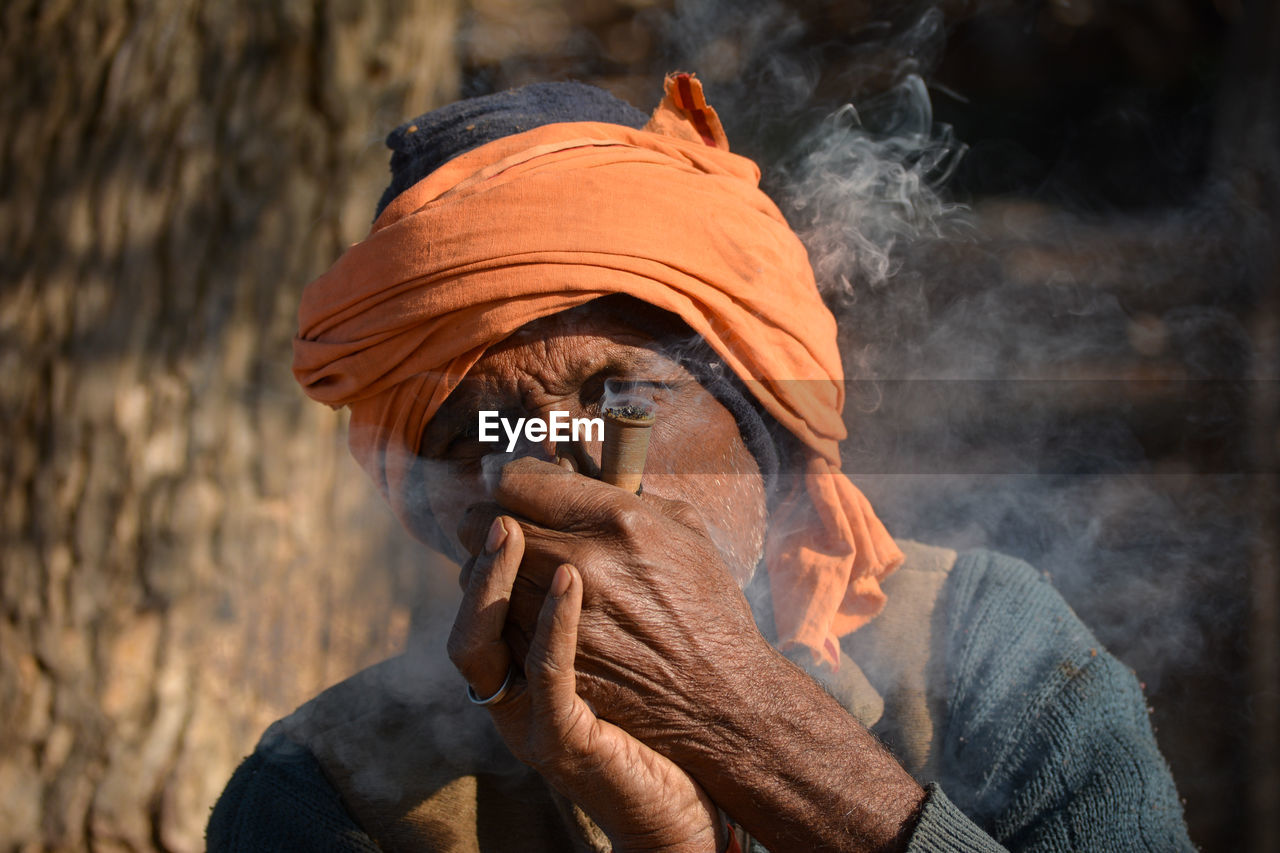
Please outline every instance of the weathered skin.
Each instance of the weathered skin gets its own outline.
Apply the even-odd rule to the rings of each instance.
[[[481,697],[498,690],[513,659],[524,670],[511,693],[488,709],[509,748],[590,814],[621,850],[714,850],[720,846],[714,801],[773,850],[888,850],[902,847],[924,792],[859,723],[760,636],[741,591],[761,554],[766,515],[763,481],[730,413],[669,356],[651,317],[623,322],[614,303],[591,305],[536,322],[485,356],[428,430],[422,453],[449,464],[449,476],[427,484],[428,501],[443,529],[458,531],[451,547],[472,554],[460,576],[465,592],[449,644],[450,658]],[[491,448],[456,436],[481,407],[528,415],[561,408],[576,416],[596,414],[605,378],[655,383],[659,413],[641,497],[581,475],[598,460],[599,447],[556,448],[560,462],[521,457],[487,478],[479,458]]]

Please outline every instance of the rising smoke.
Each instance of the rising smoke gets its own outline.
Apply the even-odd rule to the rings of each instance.
[[[1237,425],[1248,394],[1237,382],[1249,372],[1249,335],[1223,303],[1251,281],[1250,248],[1266,241],[1266,221],[1222,183],[1211,180],[1179,206],[1129,212],[1042,203],[1034,186],[972,207],[949,201],[946,181],[966,154],[965,142],[933,117],[932,100],[957,96],[926,84],[946,45],[946,23],[939,7],[911,3],[879,22],[860,21],[821,40],[795,10],[770,0],[739,4],[688,0],[667,21],[668,66],[698,71],[736,149],[762,162],[765,185],[805,243],[821,288],[840,321],[848,391],[845,465],[895,533],[960,548],[990,547],[1024,557],[1046,572],[1104,641],[1153,688],[1195,669],[1225,625],[1243,617],[1248,529],[1236,500],[1251,484]],[[1169,381],[1187,383],[1170,395]]]
[[[1238,436],[1220,435],[1228,449],[1204,469],[1152,443],[1163,439],[1194,443],[1229,428],[1249,360],[1249,339],[1236,317],[1213,302],[1248,279],[1247,247],[1266,234],[1264,224],[1225,187],[1214,184],[1179,208],[1136,213],[1083,212],[1040,204],[1032,187],[1015,197],[965,206],[948,200],[946,182],[965,154],[965,144],[934,118],[933,100],[952,96],[926,84],[946,41],[945,19],[937,8],[915,6],[886,21],[831,34],[834,45],[815,41],[799,13],[773,0],[689,0],[664,19],[661,71],[678,68],[699,72],[737,150],[762,163],[766,186],[808,247],[816,276],[838,319],[849,384],[845,466],[895,533],[957,548],[988,547],[1022,556],[1046,571],[1107,645],[1157,688],[1168,674],[1184,675],[1226,623],[1240,618],[1244,566],[1221,556],[1241,553],[1247,533],[1232,497],[1248,487],[1248,465],[1230,451]],[[1170,411],[1159,382],[1216,383],[1186,387],[1185,404]],[[1169,423],[1191,423],[1169,436]]]

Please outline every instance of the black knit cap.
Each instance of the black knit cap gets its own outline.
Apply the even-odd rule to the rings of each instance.
[[[465,152],[491,141],[553,123],[587,121],[617,124],[637,129],[645,125],[650,117],[631,105],[596,87],[576,82],[533,83],[523,87],[460,101],[424,114],[399,126],[386,138],[386,146],[392,150],[391,165],[392,179],[378,203],[375,219],[395,197],[421,180],[441,165]]]

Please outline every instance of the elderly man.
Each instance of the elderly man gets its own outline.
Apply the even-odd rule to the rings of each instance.
[[[554,83],[463,102],[421,117],[391,134],[393,179],[371,233],[305,292],[294,371],[311,397],[351,409],[351,448],[411,532],[460,562],[463,599],[445,648],[418,647],[333,688],[272,728],[230,782],[208,826],[209,849],[458,850],[1129,850],[1190,850],[1173,784],[1156,747],[1134,676],[1105,652],[1037,572],[1010,558],[895,542],[839,466],[843,389],[834,318],[821,304],[803,247],[759,188],[756,165],[729,152],[720,123],[693,77],[674,75],[652,118],[588,86]],[[593,417],[618,386],[658,408],[640,494],[600,482],[598,440],[534,441],[514,450],[484,441],[479,412],[511,417]]]

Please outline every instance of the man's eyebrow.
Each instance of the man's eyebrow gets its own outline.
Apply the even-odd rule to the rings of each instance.
[[[627,351],[625,358],[618,358],[613,361],[613,370],[636,372],[647,370],[659,371],[665,373],[681,370],[681,359],[677,353],[668,352],[659,345],[657,348],[645,347],[632,348]]]
[[[446,442],[455,430],[482,409],[507,410],[520,404],[504,391],[495,389],[485,382],[470,381],[465,378],[449,395],[424,429],[422,448]],[[631,345],[612,346],[600,359],[578,365],[566,379],[567,384],[585,386],[597,377],[606,378],[610,375],[621,375],[642,379],[655,374],[662,380],[681,370],[679,363],[671,354],[650,347]]]

